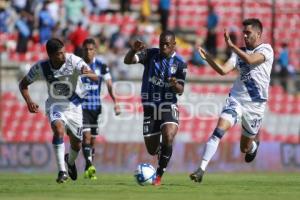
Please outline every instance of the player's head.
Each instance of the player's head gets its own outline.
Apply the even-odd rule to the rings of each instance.
[[[59,66],[63,64],[65,61],[65,52],[64,43],[60,40],[56,38],[52,38],[48,40],[46,44],[46,49],[48,56],[52,63]]]
[[[170,31],[166,31],[162,33],[161,34],[159,40],[159,46],[161,54],[162,54],[167,57],[169,57],[174,53],[176,45],[175,36],[176,35],[172,32]]]
[[[96,54],[96,43],[94,39],[90,38],[89,38],[85,40],[84,39],[83,46],[83,57],[85,61],[89,63],[90,62],[93,60]]]
[[[261,36],[263,31],[263,27],[262,24],[259,19],[254,18],[251,18],[244,20],[243,23],[244,28],[243,29],[244,39],[246,47],[250,48],[254,48],[261,43]]]

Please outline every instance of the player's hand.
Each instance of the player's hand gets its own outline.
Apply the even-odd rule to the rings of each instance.
[[[172,87],[176,86],[177,83],[177,79],[174,77],[170,77],[168,80],[169,82]]]
[[[117,115],[117,116],[121,114],[121,110],[119,105],[117,102],[114,106],[115,115]]]
[[[231,40],[228,32],[227,29],[224,29],[224,37],[225,41],[228,46],[229,48],[230,46],[230,48],[234,46],[233,42]]]
[[[29,102],[27,102],[27,106],[30,113],[38,113],[39,111],[39,105],[31,101]]]
[[[81,73],[83,74],[87,74],[91,72],[90,71],[87,66],[83,66],[81,69]]]
[[[145,43],[139,40],[136,40],[133,45],[132,50],[136,52],[144,50],[146,47]]]
[[[202,47],[198,47],[198,51],[203,60],[206,60],[207,58],[207,53]]]

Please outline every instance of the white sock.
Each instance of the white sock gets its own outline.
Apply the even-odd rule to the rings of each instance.
[[[68,162],[70,165],[74,165],[75,163],[75,161],[77,157],[79,152],[74,150],[70,147],[69,158],[68,157]]]
[[[254,153],[254,152],[257,148],[257,143],[254,141],[252,141],[252,148],[249,153],[252,154],[250,153]]]
[[[207,143],[206,144],[202,159],[200,166],[200,168],[204,171],[205,171],[207,166],[209,162],[212,158],[216,151],[218,147],[220,140],[219,138],[213,135],[209,138],[209,139]]]
[[[64,143],[60,144],[54,144],[53,146],[56,160],[57,164],[58,171],[66,171],[64,157],[65,151],[65,147]]]

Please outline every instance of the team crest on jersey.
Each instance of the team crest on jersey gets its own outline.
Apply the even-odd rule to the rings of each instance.
[[[174,64],[173,64],[170,69],[171,73],[171,74],[175,74],[177,70],[177,66]]]
[[[60,113],[58,112],[54,112],[53,114],[53,118],[61,118],[62,117]]]

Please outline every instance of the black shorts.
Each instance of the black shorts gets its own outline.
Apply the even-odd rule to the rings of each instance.
[[[97,134],[98,136],[98,118],[101,113],[101,108],[100,106],[99,110],[89,110],[83,109],[83,134],[86,131],[91,131],[91,134],[96,136]]]
[[[147,106],[143,105],[144,112],[143,133],[144,137],[149,137],[149,136],[161,134],[161,130],[164,124],[171,123],[175,123],[178,127],[179,121],[178,123],[179,117],[179,113],[178,108],[176,104],[168,104],[170,105],[165,105],[161,108],[147,105]]]

